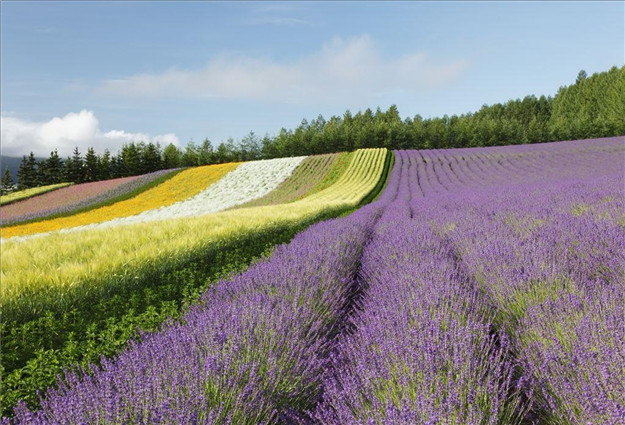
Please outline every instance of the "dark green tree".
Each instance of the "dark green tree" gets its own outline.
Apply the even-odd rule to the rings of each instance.
[[[148,173],[156,171],[162,168],[162,163],[160,145],[150,142],[142,149],[141,154],[141,173]]]
[[[121,175],[122,177],[137,175],[141,173],[141,152],[140,154],[141,145],[138,145],[133,142],[126,144],[122,147],[120,156],[121,162]]]
[[[27,158],[27,156],[23,156],[22,160],[19,167],[17,175],[17,189],[21,190],[38,186],[38,179],[36,165],[36,160],[32,151]]]
[[[181,166],[182,162],[182,154],[180,150],[174,145],[171,143],[165,147],[162,154],[163,160],[162,162],[164,169],[168,169],[177,168]]]
[[[85,156],[84,164],[83,169],[83,181],[88,182],[97,181],[100,173],[100,160],[96,154],[93,147],[89,147]]]
[[[75,183],[80,183],[84,181],[84,169],[83,171],[84,162],[80,153],[78,147],[75,147],[72,157],[67,159],[65,162],[65,176],[66,180]]]
[[[51,152],[49,158],[45,161],[46,178],[49,184],[54,184],[63,182],[64,178],[63,171],[64,165],[62,159],[59,157],[57,149]]]
[[[8,168],[5,168],[5,170],[2,179],[0,183],[0,193],[3,195],[10,193],[15,190],[15,183],[10,173]]]
[[[199,160],[198,149],[192,140],[187,143],[185,151],[182,157],[182,165],[188,167],[196,166],[199,164]]]
[[[112,160],[111,155],[109,149],[105,149],[103,154],[100,159],[100,165],[99,169],[98,180],[104,180],[109,179],[113,176],[112,165]]]

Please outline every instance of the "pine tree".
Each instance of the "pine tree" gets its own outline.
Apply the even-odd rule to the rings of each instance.
[[[46,160],[45,165],[45,174],[48,184],[53,184],[60,183],[64,180],[63,171],[63,162],[60,158],[56,149],[50,153],[50,157]]]
[[[139,149],[137,145],[133,142],[132,142],[123,146],[120,157],[122,166],[122,176],[130,176],[137,175],[141,173],[141,158]]]
[[[112,169],[111,171],[112,164],[110,152],[108,149],[105,149],[100,161],[100,165],[98,177],[99,180],[103,180],[110,179],[112,174]]]
[[[201,146],[198,151],[198,161],[199,165],[207,165],[213,163],[213,147],[209,139],[205,138]]]
[[[89,147],[85,156],[83,171],[84,181],[89,182],[98,180],[99,170],[99,159],[96,154],[93,147]]]
[[[163,158],[163,165],[164,169],[168,169],[177,168],[181,166],[182,153],[180,151],[176,146],[171,143],[164,149],[162,156]]]
[[[8,168],[5,168],[5,171],[2,178],[1,182],[0,192],[3,196],[15,190],[15,183],[10,173]]]
[[[18,182],[17,186],[18,190],[21,190],[29,188],[36,187],[38,183],[36,165],[36,161],[32,151],[28,157],[24,156],[20,164],[17,176]]]
[[[82,183],[84,180],[84,171],[83,169],[84,163],[80,153],[76,146],[73,152],[73,156],[65,161],[65,176],[68,181],[75,183]]]
[[[162,168],[162,164],[160,146],[150,142],[142,149],[141,154],[141,173],[148,173],[156,171]]]

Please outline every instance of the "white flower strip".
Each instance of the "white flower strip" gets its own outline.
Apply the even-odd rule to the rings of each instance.
[[[166,207],[146,211],[133,216],[119,218],[103,222],[63,229],[57,231],[10,238],[14,242],[53,233],[67,233],[96,228],[111,227],[121,225],[171,219],[199,216],[221,211],[263,196],[275,189],[292,174],[295,169],[306,157],[293,157],[245,162],[203,191],[191,198],[178,202]]]

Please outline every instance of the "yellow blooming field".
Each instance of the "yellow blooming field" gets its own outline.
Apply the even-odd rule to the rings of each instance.
[[[182,201],[196,195],[237,167],[240,163],[226,163],[192,168],[184,170],[161,184],[142,193],[135,197],[107,206],[70,216],[4,228],[0,229],[0,236],[4,238],[41,233],[89,224],[105,222],[112,219],[130,216],[149,210],[170,205],[177,202]]]

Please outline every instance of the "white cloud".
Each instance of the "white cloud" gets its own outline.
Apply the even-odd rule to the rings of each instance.
[[[464,59],[440,63],[430,58],[426,53],[418,52],[400,57],[385,57],[368,35],[348,39],[334,38],[317,51],[289,64],[266,58],[226,55],[218,56],[209,61],[206,67],[194,70],[172,69],[156,74],[140,74],[121,79],[107,81],[98,90],[103,93],[119,96],[141,97],[242,99],[305,104],[314,103],[368,101],[385,94],[399,92],[420,93],[446,84],[458,78],[469,62]]]
[[[114,154],[124,144],[132,141],[159,142],[163,145],[171,143],[180,144],[178,138],[173,134],[169,134],[153,136],[143,133],[129,133],[122,130],[114,130],[102,133],[97,119],[92,111],[82,110],[77,113],[69,113],[63,117],[56,117],[46,122],[32,122],[9,116],[1,116],[1,137],[2,141],[1,150],[3,155],[14,156],[21,156],[32,151],[37,156],[47,157],[55,148],[63,158],[70,155],[76,146],[83,155],[89,147],[93,147],[97,153],[101,153],[107,148]]]

